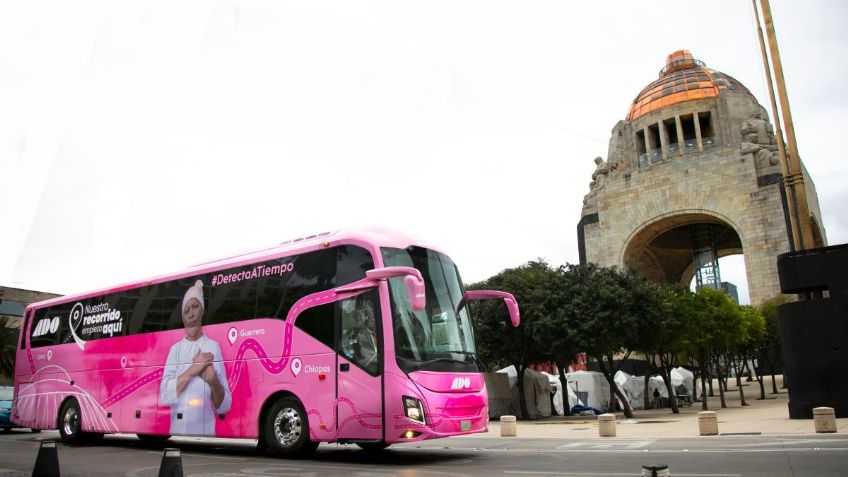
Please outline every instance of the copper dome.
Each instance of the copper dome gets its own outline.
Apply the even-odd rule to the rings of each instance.
[[[651,83],[640,92],[634,100],[628,113],[627,120],[632,121],[650,112],[669,106],[687,101],[717,97],[724,89],[738,89],[749,92],[744,86],[733,78],[720,72],[706,68],[704,63],[694,58],[688,50],[679,50],[668,55],[666,66],[659,72],[659,79]]]

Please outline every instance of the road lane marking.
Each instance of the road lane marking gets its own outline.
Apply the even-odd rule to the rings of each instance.
[[[532,475],[551,475],[574,476],[599,476],[622,477],[631,477],[635,474],[632,472],[624,472],[618,473],[612,472],[598,472],[594,473],[590,472],[561,472],[539,471],[502,471],[507,474]],[[676,473],[672,474],[676,477],[742,477],[743,474],[727,473]]]
[[[656,439],[616,439],[618,440],[602,441],[604,442],[594,441],[588,441],[574,442],[557,446],[556,449],[574,449],[578,448],[585,449],[609,449],[615,447],[621,447],[625,449],[642,449],[656,442]]]

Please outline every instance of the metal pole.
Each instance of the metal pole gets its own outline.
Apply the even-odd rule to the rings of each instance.
[[[785,123],[786,128],[788,152],[788,174],[784,179],[793,190],[797,206],[796,215],[799,234],[798,240],[799,245],[798,251],[813,247],[813,236],[810,221],[810,217],[803,176],[788,99],[772,16],[768,0],[761,0],[762,11],[774,70],[775,80],[777,84],[777,91],[781,106],[782,117]]]
[[[788,233],[792,251],[798,250],[800,245],[798,226],[796,219],[797,213],[797,204],[794,196],[794,192],[787,179],[789,172],[783,136],[781,127],[781,123],[777,106],[769,62],[759,16],[756,0],[752,0],[752,5],[754,10],[758,36],[763,63],[765,71],[774,124],[779,157],[783,178],[781,182],[785,190],[787,202],[786,206],[791,208],[788,215],[790,221]]]

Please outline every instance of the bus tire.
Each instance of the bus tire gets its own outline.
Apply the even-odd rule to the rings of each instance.
[[[313,442],[310,438],[307,414],[299,401],[295,397],[288,396],[279,399],[273,404],[266,415],[263,425],[262,432],[264,442],[273,454],[281,457],[292,458],[301,458],[309,456],[318,446],[318,442]]]
[[[83,440],[83,433],[81,429],[81,412],[79,404],[75,398],[70,398],[63,403],[58,418],[58,425],[61,441],[67,443],[81,443]]]
[[[356,445],[366,452],[371,453],[378,453],[388,448],[390,444],[383,442],[357,442]]]
[[[61,441],[67,443],[76,444],[97,442],[104,437],[104,433],[88,432],[81,431],[81,411],[78,402],[75,398],[69,398],[63,405],[60,411],[58,425]]]

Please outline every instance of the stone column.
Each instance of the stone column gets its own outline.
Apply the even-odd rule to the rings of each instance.
[[[650,164],[652,163],[652,154],[653,146],[650,131],[648,127],[643,129],[643,134],[644,134],[647,158],[647,163]]]
[[[679,155],[684,157],[685,143],[683,132],[682,123],[679,115],[675,115],[675,122],[677,134],[679,151]]]
[[[658,123],[658,127],[660,139],[660,144],[662,157],[663,161],[668,159],[667,155],[668,151],[668,143],[667,130],[666,132],[664,121],[660,120]]]
[[[699,152],[703,152],[703,145],[702,141],[700,125],[699,120],[698,113],[694,111],[693,115],[693,119],[695,128],[696,138],[697,147]]]

